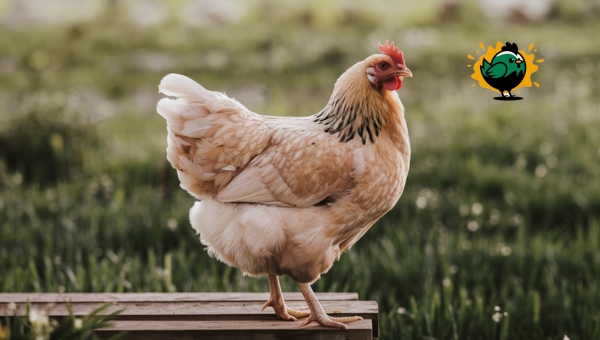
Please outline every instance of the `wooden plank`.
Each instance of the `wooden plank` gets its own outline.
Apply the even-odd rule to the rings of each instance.
[[[205,301],[203,302],[232,301],[261,301],[266,302],[270,296],[268,292],[261,293],[66,293],[62,294],[54,293],[0,293],[0,303],[7,303],[11,302],[20,303],[24,303],[28,297],[31,302],[61,302],[65,301],[78,302],[156,302],[162,301],[167,302],[177,301],[186,302]],[[320,301],[333,300],[351,300],[358,301],[358,293],[315,293],[317,297]],[[304,301],[303,295],[299,292],[288,292],[283,294],[286,301]]]
[[[280,321],[179,321],[162,322],[142,321],[116,321],[112,327],[95,331],[103,339],[123,331],[127,331],[126,339],[233,339],[245,340],[266,338],[271,339],[300,340],[317,339],[348,340],[359,340],[372,339],[372,324],[367,320],[362,320],[348,324],[349,330],[340,330],[322,327],[314,323],[303,328],[299,328],[301,321],[292,322]]]
[[[123,309],[123,311],[116,319],[121,320],[203,321],[216,320],[226,321],[239,320],[274,320],[275,316],[272,308],[261,311],[263,301],[221,302],[116,302],[104,312],[109,313]],[[357,315],[372,321],[373,336],[378,337],[378,307],[376,301],[320,301],[326,312],[337,310],[343,311],[335,316],[352,316]],[[38,303],[34,301],[30,304],[35,309],[48,311],[50,316],[67,316],[68,311],[63,303]],[[88,314],[105,303],[94,302],[92,303],[73,303],[73,311],[76,316],[82,316]],[[307,307],[306,303],[302,301],[287,301],[288,307],[292,308]],[[14,315],[8,309],[8,304],[4,303],[0,305],[0,316]],[[24,303],[18,303],[17,313],[23,315],[25,311]]]
[[[263,312],[259,311],[263,304],[269,298],[269,293],[69,293],[65,294],[43,293],[0,293],[0,316],[13,315],[13,312],[8,310],[8,303],[15,302],[18,306],[18,314],[23,315],[25,311],[24,304],[28,296],[33,307],[40,310],[48,310],[51,316],[64,316],[69,314],[62,302],[72,300],[75,315],[82,316],[103,305],[108,302],[115,302],[114,306],[110,307],[105,313],[124,309],[118,320],[128,320],[183,321],[249,321],[253,320],[268,321],[275,320],[274,312],[270,307]],[[351,316],[358,315],[371,322],[373,336],[378,337],[378,308],[375,301],[357,301],[358,297],[357,293],[316,293],[324,308],[328,312],[341,309],[343,313],[338,316]],[[292,308],[307,307],[301,293],[283,293],[288,306]]]

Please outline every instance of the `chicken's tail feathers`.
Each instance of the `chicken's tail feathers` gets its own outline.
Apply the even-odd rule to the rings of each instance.
[[[208,90],[190,78],[182,75],[172,73],[162,78],[158,91],[170,97],[164,98],[159,101],[157,108],[158,113],[169,121],[169,116],[176,116],[181,117],[185,116],[186,120],[193,118],[200,118],[213,114],[231,116],[257,116],[236,100],[229,97],[223,93]]]
[[[486,71],[490,68],[491,64],[484,58],[482,63],[480,67],[480,68],[482,71],[483,72],[488,72]]]
[[[157,112],[167,120],[168,138],[167,159],[178,172],[182,187],[198,198],[215,193],[231,181],[236,170],[245,166],[248,161],[265,147],[269,137],[265,134],[254,133],[263,122],[262,117],[251,112],[238,102],[221,93],[208,90],[189,78],[178,74],[169,74],[163,78],[158,90],[169,97],[161,99],[157,105]]]
[[[202,102],[206,100],[210,92],[190,78],[179,74],[171,73],[164,77],[159,84],[159,92],[172,97],[182,98],[188,102]]]

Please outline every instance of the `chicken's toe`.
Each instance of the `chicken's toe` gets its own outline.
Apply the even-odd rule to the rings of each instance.
[[[300,307],[302,308],[294,309],[286,308],[287,313],[297,318],[301,318],[308,317],[311,313],[309,308],[305,307]]]
[[[359,316],[350,316],[346,317],[329,317],[331,320],[343,323],[348,323],[363,320],[363,318]]]
[[[331,317],[325,314],[317,314],[315,317],[311,314],[306,321],[304,321],[299,327],[303,327],[314,321],[320,325],[324,327],[331,327],[346,330],[348,329],[348,326],[343,323],[347,323],[362,320],[363,318],[359,316],[347,317]]]

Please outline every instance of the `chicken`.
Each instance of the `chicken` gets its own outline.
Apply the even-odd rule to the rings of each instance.
[[[497,54],[492,59],[490,63],[484,58],[480,70],[484,80],[491,86],[499,91],[504,98],[512,98],[511,90],[519,85],[525,77],[526,71],[526,64],[522,55],[518,50],[518,45],[507,42]]]
[[[168,138],[167,159],[177,171],[182,187],[198,200],[190,210],[190,221],[211,256],[252,276],[268,275],[271,296],[263,308],[272,307],[279,318],[285,320],[307,317],[301,327],[314,321],[323,326],[348,329],[344,323],[360,320],[360,317],[329,317],[316,298],[310,286],[381,217],[395,205],[403,190],[409,168],[410,148],[403,106],[396,91],[401,88],[404,77],[411,77],[412,73],[405,65],[402,52],[386,41],[385,45],[378,44],[381,54],[375,54],[349,68],[337,81],[329,101],[323,110],[310,117],[278,117],[257,115],[224,94],[210,91],[185,76],[170,74],[163,77],[158,90],[171,98],[163,98],[158,103],[157,110],[167,121]],[[286,307],[278,280],[281,275],[287,275],[296,281],[308,305],[308,309],[294,310]]]

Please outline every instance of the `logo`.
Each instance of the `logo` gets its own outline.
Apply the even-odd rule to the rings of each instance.
[[[517,44],[508,42],[504,46],[501,42],[497,42],[495,47],[488,46],[487,52],[480,56],[473,65],[469,64],[468,67],[472,67],[474,72],[470,77],[477,81],[480,87],[501,93],[499,97],[493,97],[497,100],[520,100],[524,98],[514,95],[512,92],[522,87],[541,86],[536,82],[532,82],[531,75],[537,71],[539,67],[536,63],[543,63],[544,59],[539,59],[534,62],[536,49],[531,52],[534,47],[533,43],[529,45],[527,52],[523,50],[519,50]],[[486,51],[483,43],[478,44],[482,52]],[[470,54],[466,56],[472,60],[477,59]],[[479,49],[476,54],[480,54]],[[519,90],[515,94],[520,94]],[[475,83],[471,86],[475,87]]]

